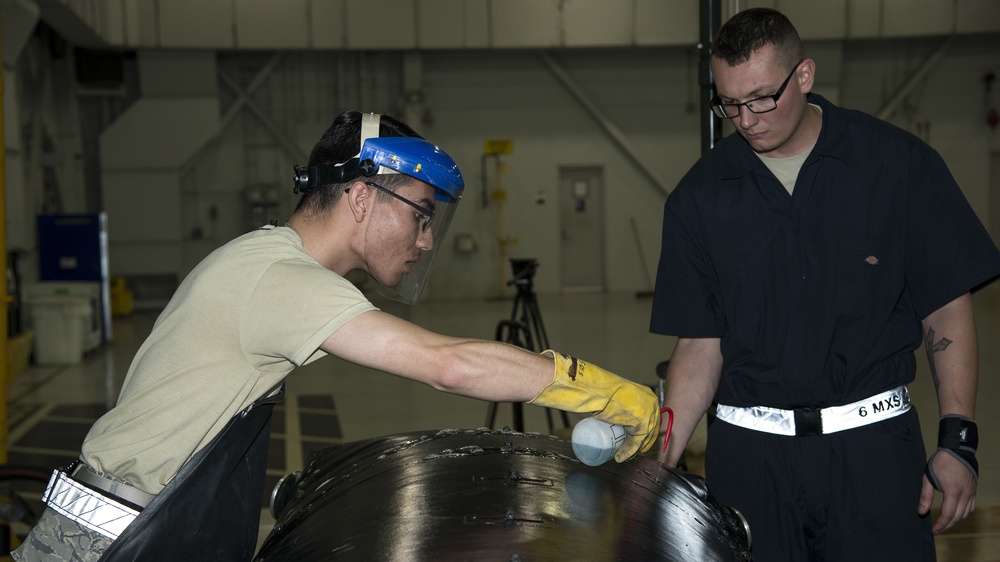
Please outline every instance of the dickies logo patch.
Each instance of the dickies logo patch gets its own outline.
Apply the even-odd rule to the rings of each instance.
[[[878,257],[874,255],[869,255],[864,260],[867,265],[873,266],[877,265],[881,262],[880,261]]]

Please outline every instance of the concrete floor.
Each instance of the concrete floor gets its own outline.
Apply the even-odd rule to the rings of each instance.
[[[284,404],[276,410],[269,466],[269,484],[288,472],[301,469],[309,451],[327,445],[419,429],[470,428],[486,426],[487,402],[444,394],[412,382],[359,367],[334,358],[327,358],[297,370],[288,378]],[[30,366],[11,385],[9,397],[10,434],[9,462],[55,467],[73,458],[92,421],[113,405],[132,356],[155,321],[156,311],[138,311],[114,320],[114,341],[86,355],[80,363],[66,366]],[[674,339],[648,334],[650,299],[630,294],[539,295],[538,300],[551,347],[586,359],[636,381],[656,384],[655,364],[669,357]],[[1000,320],[1000,287],[994,286],[974,295],[981,349],[978,421],[981,435],[979,456],[981,475],[975,517],[937,539],[940,560],[971,561],[1000,560],[1000,442],[995,435],[1000,427],[1000,408],[993,407],[992,398],[1000,398]],[[508,299],[428,303],[413,307],[378,302],[388,311],[441,333],[494,339],[496,322],[510,316],[512,301]],[[923,352],[918,352],[919,372],[910,394],[920,414],[928,449],[936,444],[937,405]],[[543,408],[525,406],[526,431],[548,432]],[[511,406],[500,405],[495,426],[511,425]],[[268,532],[273,522],[265,510],[261,525],[262,536]],[[571,423],[582,417],[571,415]]]

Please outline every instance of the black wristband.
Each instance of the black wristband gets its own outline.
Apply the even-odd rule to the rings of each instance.
[[[976,422],[964,416],[954,414],[950,414],[942,417],[939,423],[938,448],[929,458],[925,468],[925,472],[929,480],[935,488],[940,491],[940,486],[936,476],[932,470],[931,463],[935,455],[942,451],[958,460],[970,470],[978,484],[978,462],[975,455],[978,447],[978,430]]]

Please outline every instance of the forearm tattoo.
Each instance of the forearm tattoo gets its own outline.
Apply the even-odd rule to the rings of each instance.
[[[936,341],[934,339],[935,333],[933,328],[928,328],[925,340],[925,347],[928,359],[929,367],[936,390],[940,388],[940,381],[935,364],[934,357],[935,354],[945,349],[953,342],[949,339],[942,337]]]

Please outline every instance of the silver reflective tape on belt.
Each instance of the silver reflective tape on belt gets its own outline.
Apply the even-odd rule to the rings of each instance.
[[[53,510],[93,531],[115,540],[136,517],[140,512],[95,492],[71,479],[63,471],[55,470],[42,497],[43,502]]]
[[[896,388],[847,405],[824,408],[819,410],[822,433],[827,434],[859,427],[892,418],[909,411],[911,405],[907,387],[903,385]],[[779,435],[794,436],[800,434],[796,427],[796,411],[757,406],[753,407],[737,407],[719,404],[717,408],[717,418],[731,424],[750,429]]]

